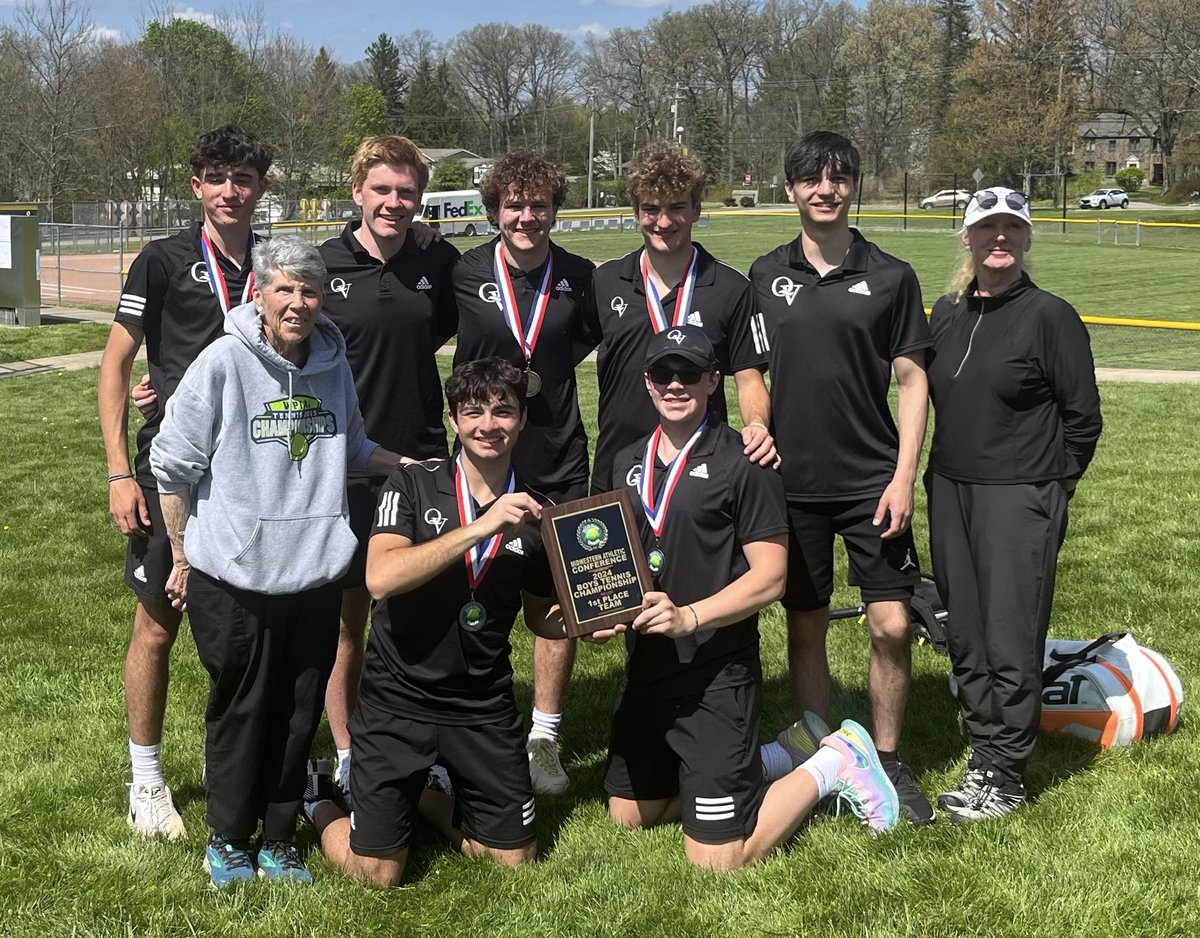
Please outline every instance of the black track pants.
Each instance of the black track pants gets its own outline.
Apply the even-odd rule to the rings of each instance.
[[[955,482],[932,472],[927,473],[931,556],[936,582],[948,609],[948,647],[964,723],[972,741],[972,767],[995,766],[1019,778],[1034,747],[1040,718],[1043,655],[1054,591],[1057,557],[1067,526],[1067,492],[1059,482],[987,485]]]
[[[206,713],[207,819],[211,829],[229,839],[242,841],[253,837],[261,820],[265,840],[292,840],[304,789],[306,762],[322,712],[326,683],[336,655],[341,588],[338,582],[292,595],[270,595],[240,590],[194,569],[189,578],[188,613],[199,656],[212,681]]]

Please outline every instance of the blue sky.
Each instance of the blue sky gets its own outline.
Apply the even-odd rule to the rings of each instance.
[[[538,21],[551,28],[578,37],[589,32],[602,34],[616,27],[638,27],[669,9],[684,9],[698,0],[511,0],[502,6],[493,0],[449,0],[445,2],[413,2],[409,0],[352,0],[348,3],[331,0],[260,0],[270,28],[289,33],[313,46],[326,45],[338,60],[349,63],[362,58],[365,47],[382,31],[396,36],[423,28],[441,42],[478,23],[503,19],[513,23]],[[74,0],[91,8],[91,20],[100,31],[129,41],[139,36],[141,22],[155,17],[148,12],[151,5],[143,0]],[[169,7],[178,15],[210,22],[219,11],[233,11],[245,6],[245,0],[196,0],[171,3],[155,0],[155,8]],[[0,0],[0,23],[13,23],[20,0]]]

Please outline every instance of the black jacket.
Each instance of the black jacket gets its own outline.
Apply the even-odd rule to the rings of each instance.
[[[930,323],[933,341],[927,369],[936,418],[929,464],[931,470],[959,482],[1004,484],[1079,479],[1093,456],[1103,425],[1088,332],[1074,309],[1063,300],[1040,289],[1023,273],[1021,279],[999,297],[973,297],[974,283],[969,286],[962,302],[945,295],[934,305]]]

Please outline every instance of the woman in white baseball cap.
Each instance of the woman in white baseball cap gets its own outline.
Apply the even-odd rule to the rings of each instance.
[[[967,205],[961,237],[966,253],[960,275],[932,310],[928,375],[936,421],[925,482],[928,495],[931,556],[938,587],[948,608],[948,646],[964,724],[971,739],[970,759],[960,785],[937,799],[956,824],[1002,816],[1025,803],[1024,769],[1036,742],[1041,710],[1041,671],[1055,581],[1057,555],[1067,528],[1067,503],[1093,455],[1101,430],[1100,407],[1088,332],[1070,304],[1036,286],[1024,269],[1033,236],[1028,196],[1007,188],[994,187],[976,192]]]

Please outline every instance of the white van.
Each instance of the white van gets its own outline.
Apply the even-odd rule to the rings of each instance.
[[[437,224],[444,235],[462,234],[468,236],[493,233],[485,214],[480,191],[475,189],[423,193],[420,220],[430,224]]]

